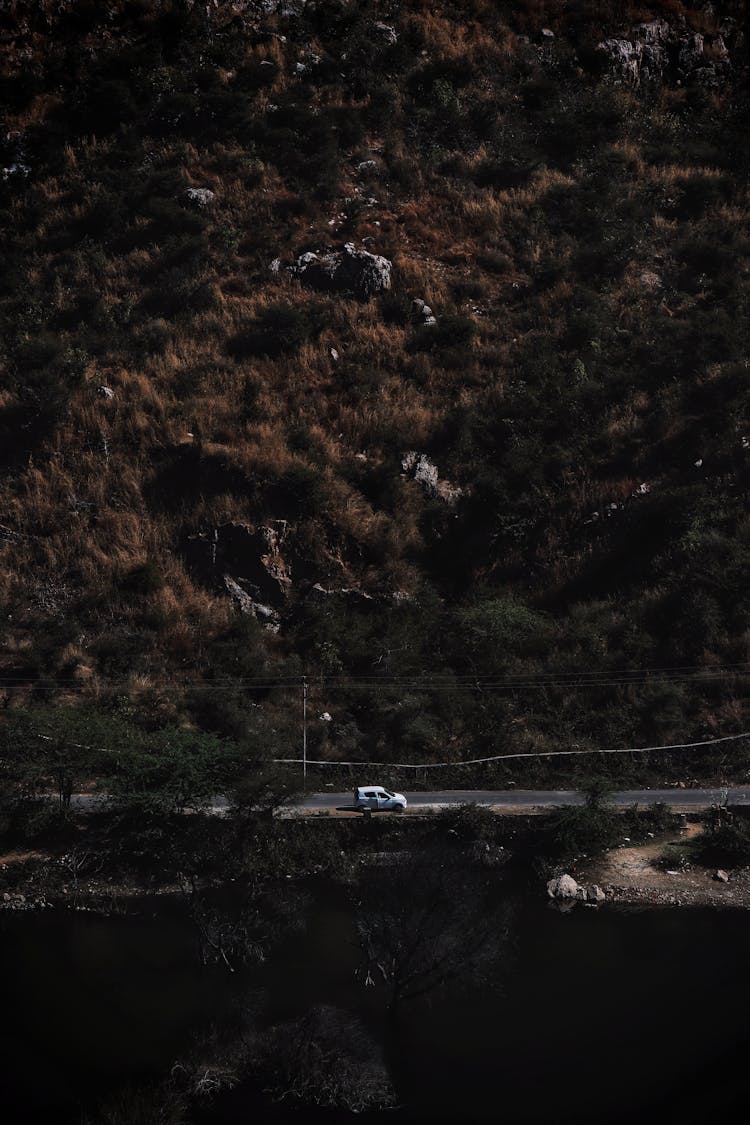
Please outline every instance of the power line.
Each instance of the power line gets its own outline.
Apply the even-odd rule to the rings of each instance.
[[[554,673],[532,673],[503,676],[491,673],[431,673],[323,676],[317,681],[320,688],[349,690],[399,688],[446,691],[519,690],[553,687],[585,688],[614,687],[652,683],[680,683],[720,679],[726,677],[744,678],[750,676],[750,664],[744,663],[711,667],[701,666],[598,670],[584,669]],[[301,683],[302,675],[277,677],[245,677],[213,681],[171,681],[172,686],[190,690],[214,691],[296,689]],[[11,673],[0,677],[0,690],[28,690],[34,688],[76,688],[84,691],[88,684],[72,677],[44,677],[35,681],[26,676]],[[114,680],[104,680],[102,686],[109,688],[132,688],[132,679],[121,678]]]
[[[373,767],[399,769],[410,769],[419,770],[474,765],[506,760],[521,759],[583,756],[595,754],[630,754],[689,749],[743,739],[750,738],[750,732],[744,732],[739,734],[689,743],[633,748],[616,748],[518,753],[506,754],[452,762],[410,763],[307,760],[307,765],[358,767],[362,769]],[[301,759],[271,759],[276,764],[300,764]]]

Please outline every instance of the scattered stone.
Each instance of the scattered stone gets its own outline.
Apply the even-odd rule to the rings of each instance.
[[[114,391],[110,388],[104,385],[97,386],[97,393],[98,397],[110,400],[114,398]]]
[[[329,356],[332,362],[337,363],[341,355],[335,347],[329,347]]]
[[[555,38],[555,33],[551,29],[547,28],[541,28],[541,37],[545,39],[550,40]]]
[[[342,251],[319,255],[309,251],[299,257],[292,271],[305,284],[323,291],[348,291],[363,299],[368,299],[375,294],[390,289],[392,262],[382,256],[356,249],[353,243],[346,243]]]
[[[375,600],[372,595],[364,591],[354,588],[326,588],[320,583],[314,583],[310,589],[310,595],[316,598],[342,597],[354,602],[367,602],[371,603]]]
[[[205,188],[189,188],[184,192],[184,197],[187,202],[202,207],[210,205],[215,198],[215,193],[209,189]]]
[[[596,904],[606,900],[606,895],[603,889],[599,885],[593,884],[586,887],[586,899],[587,903],[592,903]]]
[[[730,879],[728,872],[722,869],[717,869],[714,875],[714,880],[724,883],[728,883]]]
[[[269,271],[274,274],[278,275],[281,269],[282,265],[282,260],[280,257],[276,257],[269,265]]]

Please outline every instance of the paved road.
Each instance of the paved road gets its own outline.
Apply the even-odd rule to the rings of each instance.
[[[410,808],[433,809],[470,802],[500,809],[530,809],[583,804],[584,797],[577,791],[539,791],[517,790],[495,791],[459,791],[409,792],[405,794]],[[675,809],[698,809],[717,804],[743,805],[750,804],[750,789],[649,789],[617,792],[611,797],[618,808],[663,802]],[[298,812],[309,813],[327,810],[352,808],[352,792],[336,793],[316,793],[295,803],[292,808]]]
[[[406,792],[408,808],[429,810],[469,803],[505,810],[531,810],[582,804],[584,799],[580,792],[570,790],[556,791],[507,790],[503,791],[482,791],[453,790],[445,791]],[[616,806],[625,808],[637,804],[642,806],[662,801],[675,809],[704,809],[717,804],[750,805],[750,787],[747,789],[732,788],[700,789],[647,789],[615,792],[611,797]],[[310,814],[329,810],[354,811],[351,791],[312,794],[285,807],[286,816],[292,813]],[[72,806],[81,811],[92,811],[106,804],[106,795],[77,794],[72,797]],[[211,810],[219,814],[227,810],[229,803],[224,797],[218,796],[212,800]]]

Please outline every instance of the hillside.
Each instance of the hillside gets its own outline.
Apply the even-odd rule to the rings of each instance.
[[[310,679],[311,756],[427,762],[517,751],[672,742],[747,730],[750,590],[747,580],[750,539],[748,37],[741,3],[468,0],[458,4],[248,1],[18,0],[0,13],[2,273],[0,277],[1,673],[7,705],[79,703],[149,727],[180,723],[283,752],[298,749],[299,676]]]

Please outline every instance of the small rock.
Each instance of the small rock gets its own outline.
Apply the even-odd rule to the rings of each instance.
[[[394,27],[385,23],[377,20],[373,25],[374,30],[378,33],[381,39],[385,44],[390,46],[396,44],[398,40],[398,35]]]
[[[329,347],[329,356],[333,363],[338,362],[340,355],[339,351],[334,347]]]
[[[203,188],[188,188],[184,194],[185,201],[200,207],[204,207],[212,203],[215,198],[215,193],[209,189]]]
[[[717,869],[714,875],[714,880],[724,883],[728,883],[730,880],[729,873],[722,869]]]
[[[586,887],[586,899],[587,903],[595,904],[606,900],[606,895],[603,889],[599,885],[593,884]]]
[[[114,398],[114,391],[110,388],[104,385],[100,385],[97,389],[97,395],[101,398],[105,399],[110,400]]]
[[[541,34],[542,38],[550,40],[555,38],[555,34],[551,29],[547,28],[541,28]]]
[[[269,265],[269,271],[274,274],[278,274],[280,272],[282,265],[282,260],[280,257],[276,257]]]

